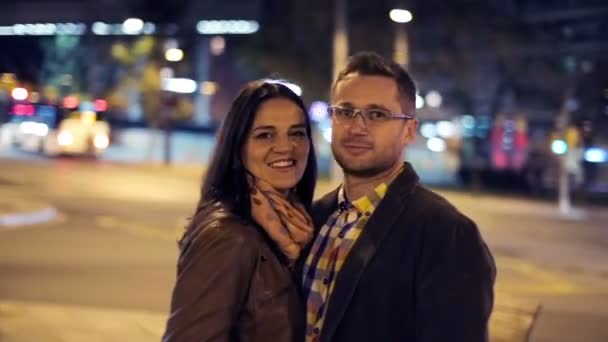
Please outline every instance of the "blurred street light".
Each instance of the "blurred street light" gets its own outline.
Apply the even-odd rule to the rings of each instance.
[[[197,84],[194,80],[185,78],[166,78],[161,80],[162,84],[162,90],[170,92],[185,94],[190,94],[195,92],[197,88]]]
[[[409,65],[410,61],[409,50],[409,40],[406,29],[405,24],[413,20],[413,16],[411,12],[402,8],[395,8],[390,11],[389,14],[390,19],[395,23],[394,48],[394,53],[393,58],[395,62],[405,67]]]
[[[197,29],[198,33],[203,34],[253,34],[259,30],[259,24],[257,21],[237,20],[202,20],[197,23]]]
[[[14,35],[14,31],[12,26],[0,26],[0,36],[10,36]]]
[[[415,106],[416,104],[416,109],[420,109],[424,107],[425,103],[424,98],[417,94],[416,95],[416,101]]]
[[[107,35],[111,33],[111,26],[102,22],[94,22],[91,28],[92,32],[96,35]]]
[[[567,143],[563,140],[559,139],[553,141],[551,145],[551,149],[553,153],[559,155],[563,155],[568,151],[568,147]]]
[[[165,59],[170,62],[178,62],[182,60],[184,55],[183,51],[180,49],[176,48],[172,48],[165,51]]]
[[[153,23],[145,23],[139,19],[131,18],[122,23],[116,24],[117,23],[112,24],[101,22],[102,21],[94,22],[91,26],[91,31],[96,35],[139,35],[143,34],[148,35],[154,34],[156,31],[156,25]]]
[[[49,128],[46,124],[42,123],[38,123],[33,121],[25,121],[20,124],[19,129],[22,133],[26,134],[30,134],[38,136],[43,137],[48,135]]]
[[[95,136],[94,141],[94,146],[98,149],[106,149],[109,145],[109,139],[107,135],[103,134],[99,134]]]
[[[446,147],[446,144],[444,140],[440,138],[432,138],[427,140],[427,148],[432,151],[435,152],[441,152],[445,151]]]
[[[221,55],[224,52],[226,44],[225,39],[221,36],[214,36],[210,41],[210,51],[212,55],[217,56]]]
[[[440,137],[445,138],[449,138],[453,137],[456,133],[456,127],[452,122],[448,121],[439,121],[436,125],[437,133]]]
[[[24,88],[14,88],[11,93],[13,99],[20,101],[23,101],[27,99],[29,95],[28,91]]]
[[[216,82],[208,81],[203,81],[205,82],[201,82],[201,87],[200,87],[202,96],[203,95],[210,96],[214,95],[217,91],[219,87],[217,83]]]
[[[431,122],[424,122],[420,127],[420,132],[422,136],[428,139],[437,137],[437,130],[435,124]]]
[[[69,131],[61,131],[58,136],[57,139],[58,144],[61,146],[71,146],[74,140],[72,133]]]
[[[29,23],[27,24],[15,24],[11,26],[0,26],[0,35],[11,36],[41,36],[64,35],[83,35],[86,31],[86,25],[83,23],[59,23],[55,24],[51,23],[37,23],[33,24]]]
[[[426,96],[425,97],[426,102],[429,106],[433,108],[437,108],[441,106],[442,104],[442,97],[439,92],[433,90],[429,92],[428,92]]]
[[[329,107],[328,103],[327,103],[323,101],[315,101],[313,102],[312,102],[309,108],[309,115],[311,119],[312,120],[316,122],[320,122],[325,120],[328,119],[328,107]]]
[[[141,33],[144,27],[144,23],[141,19],[137,18],[130,18],[126,20],[125,20],[123,24],[122,25],[122,30],[124,34],[131,35],[137,35]]]
[[[407,23],[413,20],[413,16],[411,12],[407,10],[403,9],[393,9],[389,12],[389,16],[391,20],[397,23]]]
[[[161,79],[172,78],[174,77],[174,70],[170,67],[164,67],[160,69],[160,75]]]
[[[594,147],[586,150],[584,156],[585,161],[592,163],[603,163],[607,161],[608,161],[608,153],[606,150],[599,148]]]

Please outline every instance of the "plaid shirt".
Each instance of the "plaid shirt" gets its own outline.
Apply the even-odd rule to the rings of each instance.
[[[328,306],[330,296],[333,290],[338,273],[366,223],[386,193],[388,184],[382,183],[370,194],[360,198],[350,204],[346,200],[342,186],[338,192],[338,210],[331,215],[326,223],[321,229],[313,244],[312,248],[304,266],[303,288],[307,304],[307,311],[306,342],[313,342],[318,341],[323,324],[325,312]]]

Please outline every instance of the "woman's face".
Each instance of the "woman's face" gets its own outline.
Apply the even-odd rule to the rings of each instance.
[[[248,133],[242,152],[242,157],[245,167],[256,177],[267,181],[277,190],[284,191],[293,188],[301,179],[305,170],[308,158],[310,139],[307,134],[304,113],[296,104],[286,98],[273,98],[263,102],[258,109],[251,129]]]

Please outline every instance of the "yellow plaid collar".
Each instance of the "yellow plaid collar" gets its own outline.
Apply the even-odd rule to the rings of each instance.
[[[353,207],[357,209],[360,213],[363,213],[374,210],[385,195],[387,191],[388,187],[388,183],[381,183],[370,193],[366,195],[359,198],[353,202],[349,203],[345,196],[344,185],[341,186],[338,195],[338,205],[340,206],[341,203],[347,203],[349,207]]]

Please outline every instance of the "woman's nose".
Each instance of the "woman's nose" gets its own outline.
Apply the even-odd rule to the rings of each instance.
[[[288,137],[283,137],[277,139],[273,147],[274,151],[277,152],[283,153],[290,152],[293,150],[294,146],[293,141],[292,143]]]

